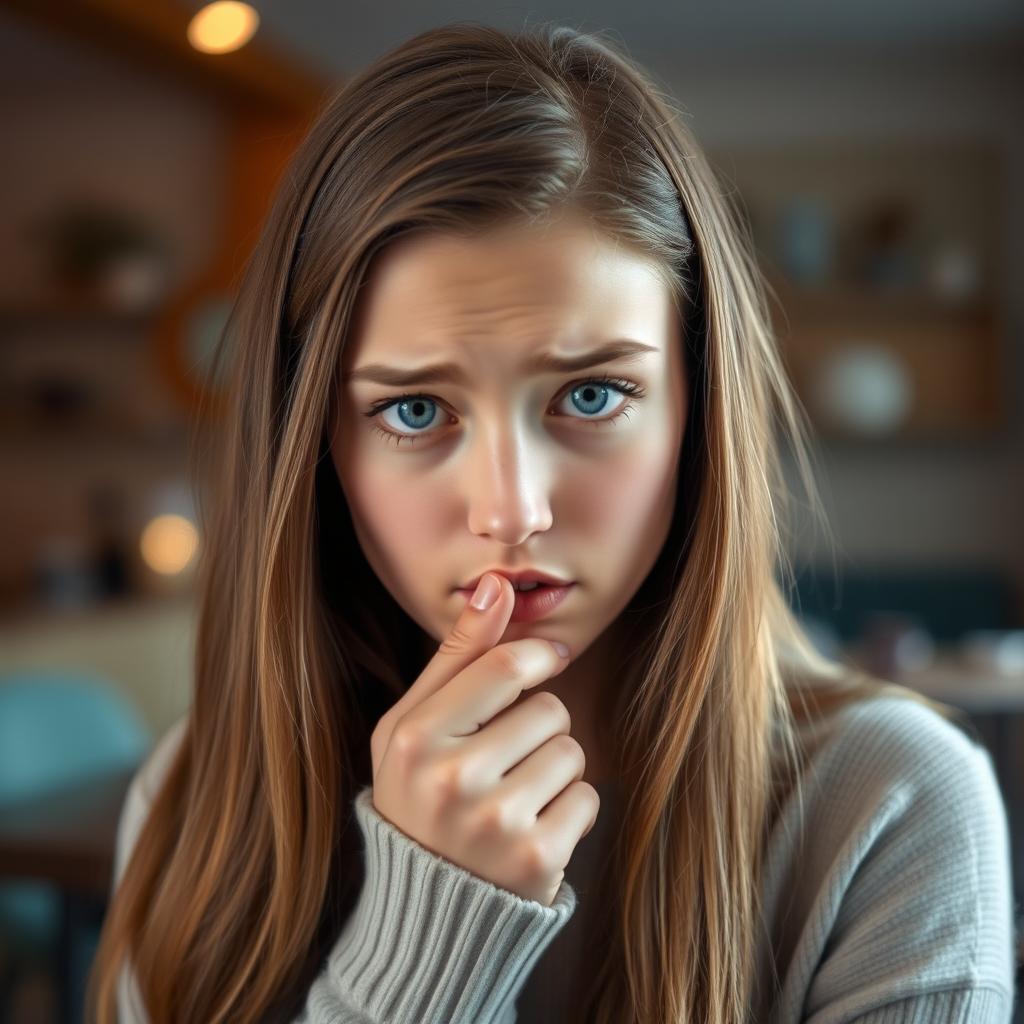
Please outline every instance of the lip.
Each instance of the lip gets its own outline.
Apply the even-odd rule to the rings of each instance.
[[[553,587],[568,586],[574,582],[540,570],[534,569],[509,570],[503,569],[490,569],[485,571],[478,576],[464,583],[457,589],[474,591],[481,578],[489,572],[506,578],[513,584],[536,581]]]
[[[515,604],[509,622],[532,622],[548,616],[561,604],[573,589],[574,582],[562,585],[550,586],[541,586],[531,591],[515,593]],[[468,602],[474,592],[475,588],[458,588],[457,593],[463,596],[464,602]]]

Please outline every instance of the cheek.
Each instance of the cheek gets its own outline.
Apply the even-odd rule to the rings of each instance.
[[[354,531],[364,554],[377,575],[391,589],[394,583],[393,568],[402,565],[401,552],[395,548],[394,538],[401,535],[401,519],[406,505],[399,499],[396,485],[381,473],[379,463],[367,449],[355,426],[347,422],[335,435],[331,450],[332,461],[350,513]]]
[[[638,535],[644,535],[671,513],[675,490],[675,477],[678,461],[678,447],[669,443],[652,443],[652,434],[645,430],[635,443],[625,447],[612,457],[594,462],[564,477],[559,506],[565,519],[594,540],[614,538],[618,547],[630,547]]]
[[[413,566],[424,561],[431,552],[436,552],[442,526],[442,516],[451,492],[437,486],[426,478],[382,477],[373,481],[368,490],[365,513],[381,543],[402,557],[404,565]]]
[[[428,473],[420,475],[389,469],[389,460],[354,446],[334,460],[350,511],[355,532],[365,555],[380,579],[401,602],[404,594],[416,590],[417,581],[431,578],[430,556],[438,550],[438,539],[446,504],[445,489]]]

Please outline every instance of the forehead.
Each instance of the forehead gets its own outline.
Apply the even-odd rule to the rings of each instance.
[[[675,311],[670,291],[652,260],[600,232],[587,220],[567,219],[547,227],[508,226],[469,237],[435,233],[415,235],[392,242],[375,257],[361,291],[344,359],[347,368],[359,361],[428,361],[432,358],[494,354],[492,347],[520,351],[525,357],[553,349],[568,355],[610,338],[629,337],[661,348],[666,345]]]

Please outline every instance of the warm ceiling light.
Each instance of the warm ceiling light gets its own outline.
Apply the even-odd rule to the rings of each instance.
[[[232,0],[218,0],[205,6],[191,19],[187,31],[188,39],[192,47],[202,52],[218,54],[234,51],[245,45],[255,33],[259,25],[259,15],[249,4]]]

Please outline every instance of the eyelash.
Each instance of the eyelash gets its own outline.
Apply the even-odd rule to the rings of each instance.
[[[638,400],[644,397],[646,390],[643,386],[633,381],[621,378],[597,377],[582,380],[566,386],[565,393],[587,384],[597,383],[603,385],[611,385],[623,394]],[[368,417],[375,417],[393,405],[416,398],[425,398],[436,402],[431,396],[420,393],[405,393],[376,403],[363,414]],[[413,444],[427,433],[409,435],[401,434],[374,423],[374,431],[390,443],[393,439],[397,447],[403,440]],[[604,420],[581,420],[593,424],[597,427],[609,426],[634,408],[635,402],[626,402],[611,418]]]

